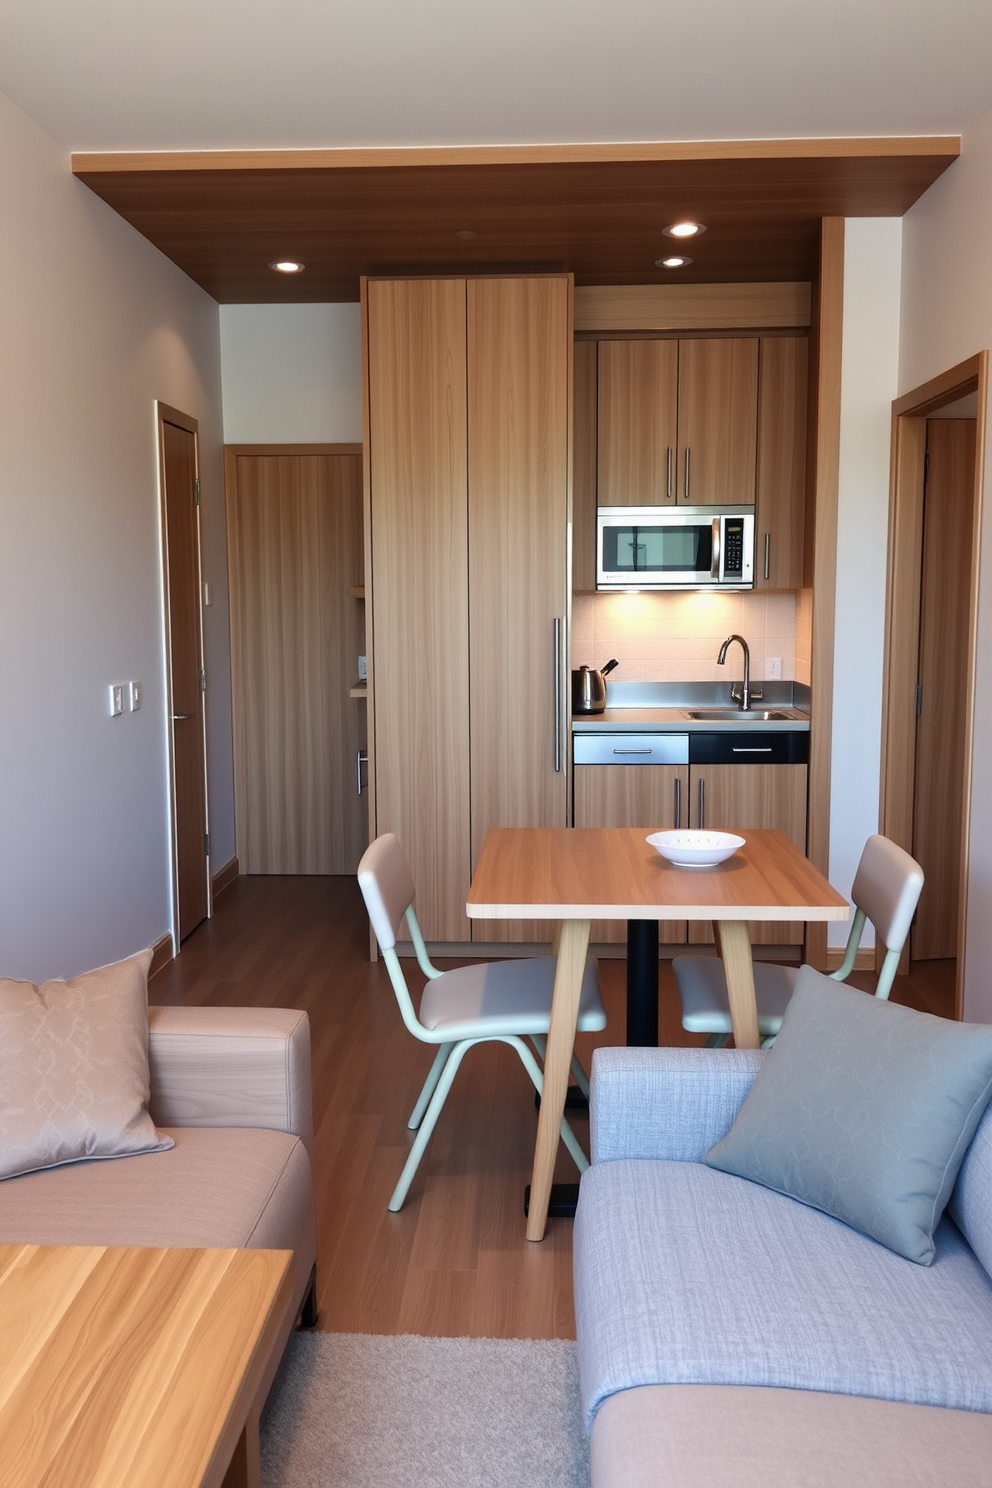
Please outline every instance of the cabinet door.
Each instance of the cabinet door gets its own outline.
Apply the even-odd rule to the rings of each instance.
[[[469,523],[468,528],[472,860],[476,862],[487,830],[495,826],[567,826],[567,710],[569,694],[564,671],[567,594],[567,538],[572,342],[568,276],[474,279],[468,282]],[[472,922],[473,940],[550,940],[552,926],[541,921]]]
[[[675,499],[674,470],[678,417],[678,343],[672,340],[599,341],[598,376],[598,506],[672,504]]]
[[[371,744],[375,832],[396,831],[408,856],[417,888],[417,912],[428,940],[467,941],[470,937],[465,905],[470,879],[468,596],[467,551],[466,293],[464,280],[372,281],[367,286],[367,393],[373,641],[370,693],[373,706]]]
[[[807,766],[803,764],[690,766],[690,826],[710,829],[736,831],[745,836],[749,827],[775,828],[786,834],[804,854],[806,849]],[[748,922],[752,944],[802,944],[806,927],[801,923]],[[689,925],[689,941],[695,943],[712,942],[711,926],[703,921]]]
[[[643,766],[607,765],[579,765],[574,768],[574,827],[608,826],[644,828],[645,834],[686,824],[688,766],[650,764]],[[591,940],[600,943],[625,942],[627,933],[626,922],[617,920],[593,921]],[[661,921],[659,927],[660,942],[670,944],[684,944],[686,939],[686,921]]]
[[[594,591],[596,587],[597,457],[597,342],[581,340],[574,343],[573,363],[572,566],[572,589],[577,592]]]
[[[760,342],[757,466],[755,588],[792,590],[802,588],[805,509],[808,340],[803,337],[766,337]]]
[[[756,338],[730,337],[679,341],[677,492],[680,504],[753,504],[755,497],[757,409],[758,342]]]

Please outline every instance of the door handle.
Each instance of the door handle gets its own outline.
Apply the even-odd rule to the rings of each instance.
[[[194,715],[187,713],[183,713],[181,714],[173,714],[172,717],[174,722],[179,721],[183,721],[191,719]]]
[[[684,453],[684,500],[688,503],[690,492],[690,450],[687,446]]]
[[[363,792],[362,773],[362,764],[368,762],[368,754],[359,748],[356,755],[356,775],[357,793],[360,797]]]
[[[561,637],[561,618],[555,617],[553,624],[554,664],[554,768],[556,773],[561,771],[561,718],[562,696]]]
[[[713,519],[712,524],[711,551],[711,565],[710,576],[714,579],[719,579],[721,562],[721,519],[718,517]]]
[[[666,497],[670,503],[673,499],[673,450],[671,446],[668,446],[666,456]]]

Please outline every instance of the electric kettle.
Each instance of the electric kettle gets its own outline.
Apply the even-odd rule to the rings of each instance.
[[[597,714],[605,711],[606,701],[606,676],[619,665],[617,659],[610,659],[601,671],[584,665],[572,672],[572,714]]]

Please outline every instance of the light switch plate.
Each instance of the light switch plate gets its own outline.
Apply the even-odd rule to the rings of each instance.
[[[135,712],[139,710],[141,706],[141,681],[133,680],[128,683],[128,707],[130,712]]]
[[[124,684],[111,684],[109,688],[109,711],[111,717],[121,716],[124,710]]]

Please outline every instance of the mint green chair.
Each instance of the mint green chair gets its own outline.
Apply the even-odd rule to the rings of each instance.
[[[844,982],[853,969],[866,920],[870,920],[886,952],[874,995],[887,1000],[925,879],[921,867],[909,854],[886,837],[877,834],[869,837],[862,854],[852,890],[855,911],[842,964],[830,976]],[[682,1007],[682,1026],[689,1032],[708,1034],[707,1047],[726,1046],[733,1032],[722,962],[714,955],[675,956],[672,967]],[[758,961],[753,965],[759,1027],[763,1048],[772,1046],[795,985],[799,969],[773,962]]]
[[[432,965],[413,906],[414,884],[402,847],[394,833],[378,836],[364,853],[358,868],[358,879],[370,920],[407,1029],[417,1040],[438,1046],[435,1058],[407,1125],[418,1133],[388,1206],[394,1213],[402,1206],[463,1057],[473,1045],[495,1040],[515,1048],[539,1094],[543,1084],[542,1070],[528,1042],[543,1059],[550,1018],[556,962],[552,956],[484,962],[443,972]],[[601,1031],[606,1025],[596,962],[590,958],[585,968],[577,1026],[580,1031]],[[417,1013],[395,948],[398,932],[405,916],[419,967],[428,979]],[[568,1123],[562,1120],[561,1137],[581,1173],[589,1163]],[[588,1077],[574,1056],[571,1069],[581,1089],[588,1095]]]

